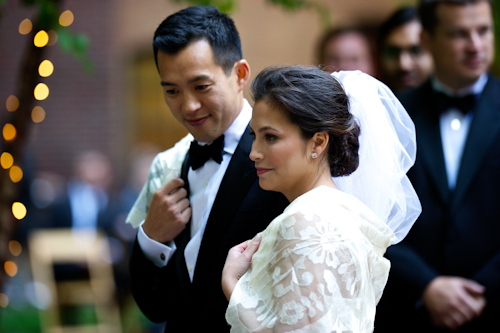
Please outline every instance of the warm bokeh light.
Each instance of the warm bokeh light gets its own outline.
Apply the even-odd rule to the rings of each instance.
[[[37,106],[33,108],[31,115],[33,122],[38,123],[42,122],[45,118],[45,111],[42,107],[38,106]]]
[[[56,44],[58,40],[58,35],[56,31],[54,30],[49,30],[48,33],[49,37],[49,41],[47,45],[52,46]]]
[[[17,274],[18,270],[17,264],[9,260],[4,263],[4,267],[6,274],[10,276],[10,277],[14,277]]]
[[[43,83],[38,83],[34,90],[34,95],[35,99],[39,100],[43,100],[47,98],[49,94],[49,89],[47,85]]]
[[[17,110],[19,106],[19,101],[17,97],[13,95],[11,95],[7,98],[6,102],[6,106],[7,110],[11,112]]]
[[[1,293],[0,294],[0,307],[5,308],[7,307],[9,303],[9,299],[8,298],[5,294]]]
[[[27,211],[26,207],[20,202],[14,202],[12,206],[12,211],[15,218],[19,220],[23,219],[26,215]]]
[[[32,22],[27,18],[20,23],[19,28],[19,33],[23,35],[25,35],[31,32],[32,28]]]
[[[19,242],[15,240],[11,240],[9,243],[9,250],[13,256],[18,256],[21,254],[22,250],[22,246]]]
[[[46,46],[49,40],[49,37],[46,31],[42,30],[41,30],[35,35],[34,40],[34,45],[37,47],[42,47]]]
[[[8,141],[13,140],[16,136],[16,129],[12,124],[8,123],[6,123],[3,128],[3,136],[6,141]]]
[[[54,67],[52,63],[48,60],[45,60],[41,62],[38,69],[39,75],[43,77],[47,77],[51,75],[53,73]]]
[[[12,181],[12,182],[16,183],[20,181],[23,177],[23,173],[22,169],[18,166],[14,166],[16,165],[12,166],[9,172],[9,175]]]
[[[0,158],[0,162],[1,166],[5,169],[8,169],[13,165],[14,161],[13,157],[10,153],[6,152],[3,152]]]
[[[59,24],[66,27],[72,24],[74,20],[74,16],[72,12],[70,10],[66,10],[60,15],[59,20]]]

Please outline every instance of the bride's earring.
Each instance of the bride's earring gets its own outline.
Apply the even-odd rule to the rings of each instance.
[[[317,153],[313,152],[311,155],[312,158],[315,159],[318,157]]]

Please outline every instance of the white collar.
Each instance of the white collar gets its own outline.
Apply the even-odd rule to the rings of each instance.
[[[243,106],[242,110],[230,126],[224,133],[224,150],[226,153],[233,154],[236,149],[243,134],[251,119],[252,113],[252,108],[247,100],[243,98]]]
[[[462,88],[455,92],[455,91],[444,84],[438,80],[436,76],[432,76],[431,79],[432,86],[435,91],[441,92],[449,96],[454,96],[459,97],[471,94],[477,95],[481,94],[488,80],[488,75],[484,72],[473,84],[466,87]]]

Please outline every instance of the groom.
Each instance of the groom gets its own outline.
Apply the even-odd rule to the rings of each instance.
[[[166,332],[200,332],[205,331],[224,332],[230,330],[225,320],[225,311],[228,304],[221,289],[221,272],[229,249],[235,245],[252,238],[266,227],[273,218],[282,213],[288,202],[280,193],[263,191],[259,186],[254,164],[249,158],[252,142],[248,126],[251,116],[251,107],[243,97],[243,90],[250,78],[250,66],[242,57],[239,35],[232,20],[213,7],[196,6],[182,10],[170,16],[160,24],[154,35],[153,47],[166,102],[173,115],[190,133],[195,140],[190,145],[190,134],[173,148],[158,155],[152,164],[148,180],[127,219],[130,224],[140,225],[130,261],[132,291],[137,303],[145,315],[154,322],[167,322]],[[179,162],[181,178],[170,176],[174,163]]]

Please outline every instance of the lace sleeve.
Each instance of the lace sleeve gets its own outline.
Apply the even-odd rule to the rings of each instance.
[[[271,235],[264,235],[261,247],[254,257],[251,270],[240,280],[232,296],[227,314],[228,321],[232,326],[232,332],[372,332],[377,298],[372,269],[371,256],[356,230],[340,228],[335,222],[322,219],[316,215],[306,216],[298,212],[287,217],[280,223],[274,239],[269,242],[264,242]]]

